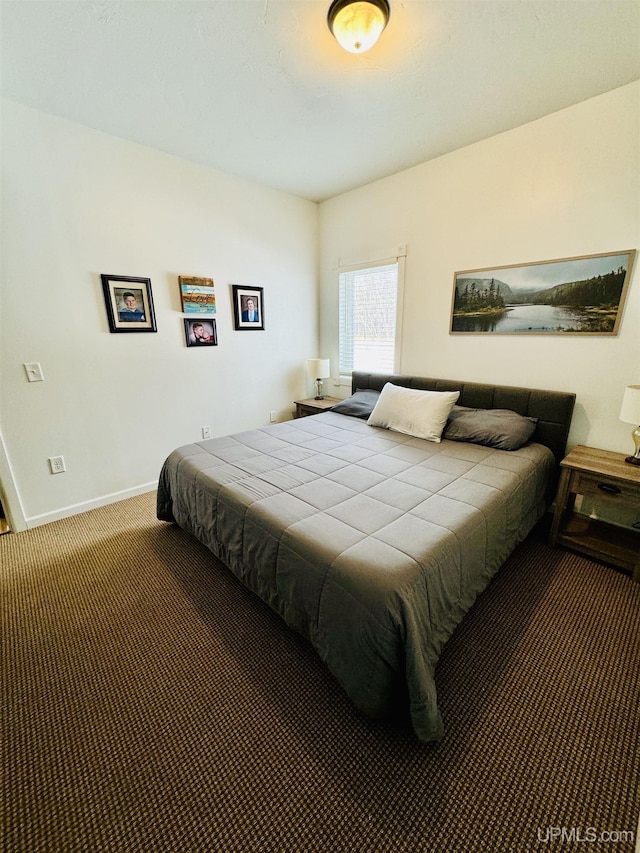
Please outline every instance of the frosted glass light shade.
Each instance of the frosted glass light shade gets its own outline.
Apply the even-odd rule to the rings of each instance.
[[[340,45],[350,53],[362,53],[370,49],[378,40],[388,21],[390,12],[387,0],[334,0],[329,9],[328,16],[328,24],[331,31]]]
[[[638,425],[640,422],[640,385],[632,385],[625,388],[619,419],[624,422]]]

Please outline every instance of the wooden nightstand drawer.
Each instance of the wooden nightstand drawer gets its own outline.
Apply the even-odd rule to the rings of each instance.
[[[575,493],[600,499],[610,499],[625,503],[635,501],[639,502],[639,515],[640,513],[640,484],[623,481],[603,475],[583,472],[572,472],[570,490]]]

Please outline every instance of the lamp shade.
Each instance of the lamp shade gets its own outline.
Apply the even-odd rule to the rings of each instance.
[[[625,388],[619,419],[624,422],[638,425],[640,422],[640,385],[632,385]]]
[[[329,9],[328,16],[328,24],[331,31],[340,45],[350,53],[362,53],[370,49],[377,41],[388,22],[389,14],[389,5],[387,0],[334,0]]]
[[[307,359],[307,371],[309,376],[314,379],[322,379],[330,377],[330,359]]]

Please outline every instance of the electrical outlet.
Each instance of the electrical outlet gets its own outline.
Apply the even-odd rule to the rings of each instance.
[[[203,426],[202,429],[202,438],[205,439],[210,439],[211,437],[211,427],[209,426]]]
[[[24,363],[24,366],[27,376],[29,382],[44,381],[44,377],[40,363]]]
[[[271,411],[270,414],[270,423],[276,423],[277,421],[277,412],[275,411]]]
[[[65,464],[63,456],[49,457],[49,463],[52,474],[56,474],[65,472],[66,470]]]

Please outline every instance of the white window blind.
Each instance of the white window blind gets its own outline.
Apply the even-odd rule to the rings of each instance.
[[[341,374],[348,374],[355,370],[390,373],[395,371],[396,331],[396,316],[398,304],[398,262],[381,265],[339,273],[339,369]]]

